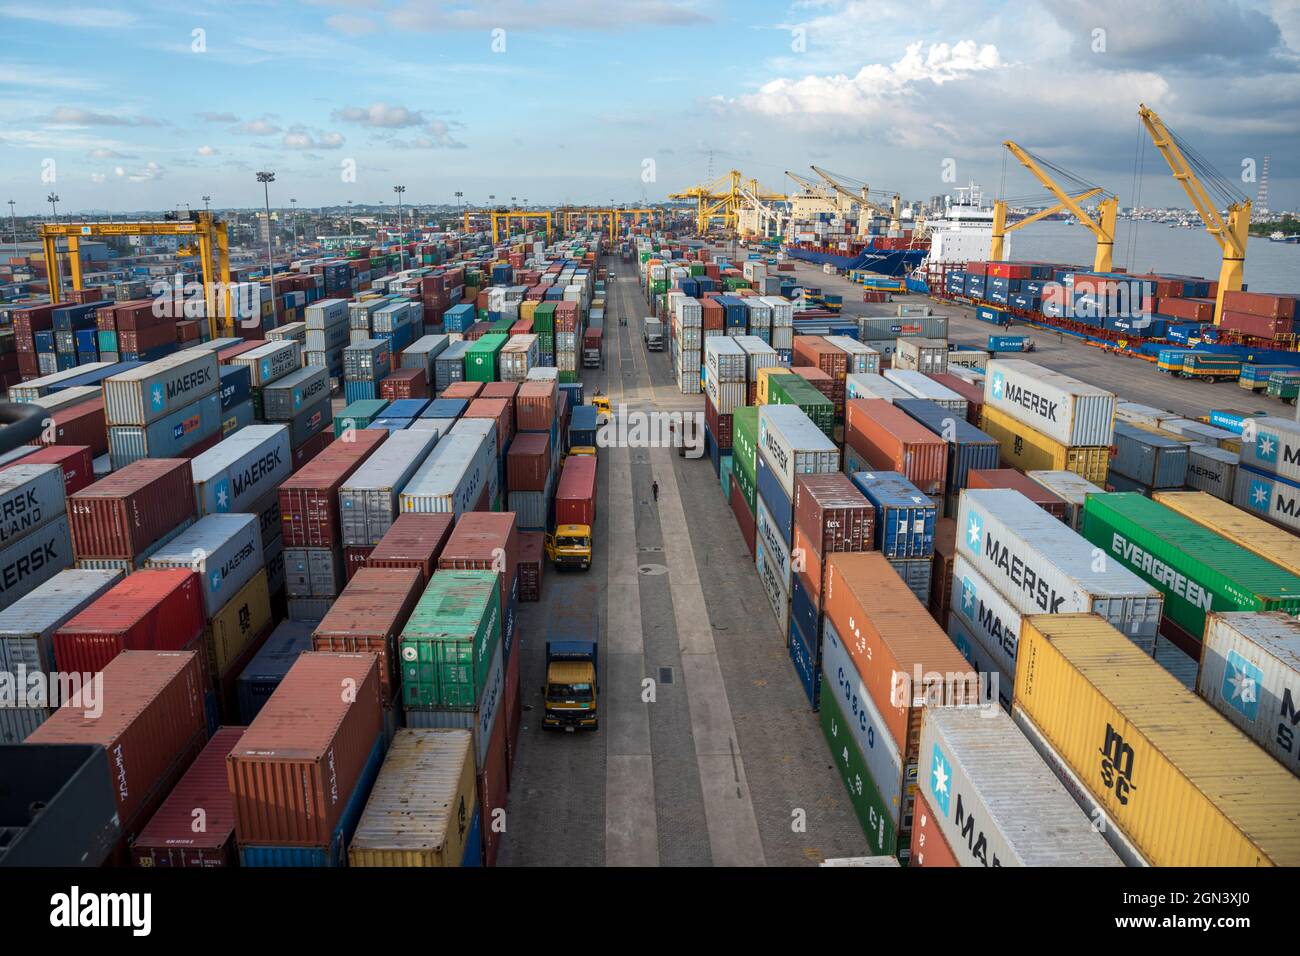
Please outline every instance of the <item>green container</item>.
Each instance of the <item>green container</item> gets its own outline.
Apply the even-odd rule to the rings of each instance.
[[[874,856],[896,856],[899,850],[898,834],[892,821],[890,811],[875,784],[839,706],[834,688],[828,687],[823,674],[820,703],[820,722],[836,768],[848,791],[851,803],[857,815]]]
[[[756,477],[751,470],[747,470],[746,466],[738,462],[733,453],[732,460],[731,472],[752,516],[755,512],[757,500]]]
[[[537,333],[539,346],[539,351],[544,353],[553,354],[555,350],[555,340],[554,333],[550,332]]]
[[[562,384],[573,384],[580,382],[580,377],[578,371],[570,371],[560,370],[558,373],[558,382]]]
[[[830,438],[834,440],[835,411],[833,403],[810,383],[795,373],[794,375],[771,375],[768,380],[768,403],[773,405],[788,404],[797,406]]]
[[[737,463],[748,470],[751,475],[755,474],[758,427],[758,407],[749,405],[735,408],[732,415],[733,456]]]
[[[334,429],[336,437],[340,436],[349,424],[355,429],[363,429],[373,422],[389,404],[388,400],[378,399],[362,399],[349,404],[334,417]]]
[[[489,311],[485,308],[478,308],[476,315],[478,321],[488,321],[489,315]]]
[[[114,352],[118,351],[118,339],[116,331],[108,330],[98,330],[96,335],[99,352]]]
[[[656,295],[667,292],[668,288],[668,279],[663,279],[661,280],[652,280],[651,285],[651,292]]]
[[[483,382],[493,382],[497,380],[497,361],[499,353],[509,339],[508,335],[496,333],[487,333],[471,344],[464,356],[464,376],[466,381]]]
[[[534,333],[553,333],[555,329],[554,323],[555,307],[555,301],[544,301],[538,305],[534,313]]]
[[[490,332],[509,335],[510,331],[515,322],[507,318],[503,318],[492,324]]]
[[[706,275],[706,269],[704,264],[696,262],[689,265],[689,274],[693,277]]]
[[[1164,615],[1199,640],[1203,638],[1206,616],[1211,611],[1261,611],[1280,610],[1293,615],[1300,613],[1300,578],[1137,492],[1087,495],[1082,535],[1164,594]]]
[[[406,708],[474,711],[484,688],[491,660],[501,636],[501,623],[498,574],[492,571],[444,570],[435,573],[403,630],[398,644],[402,669],[402,693]]]

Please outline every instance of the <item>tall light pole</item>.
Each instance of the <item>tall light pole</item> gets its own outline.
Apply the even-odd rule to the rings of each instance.
[[[210,213],[210,208],[209,204],[211,199],[210,195],[203,195],[202,199],[205,205],[205,213]]]
[[[11,199],[7,202],[11,212],[11,220],[14,251],[14,256],[17,257],[19,253],[18,246],[18,235],[16,222],[15,205],[15,201]]]
[[[463,210],[463,200],[464,192],[459,190],[454,192],[457,208],[457,220],[461,222],[463,227],[463,217],[461,214]]]
[[[271,171],[258,171],[256,175],[257,181],[263,184],[266,216],[267,234],[267,261],[272,303],[273,328],[278,325],[277,309],[274,284],[271,221],[269,203],[269,183],[275,182],[275,173]]]
[[[296,203],[296,198],[290,198],[294,247],[296,251],[298,241],[297,236]]]
[[[62,291],[61,269],[59,260],[58,239],[56,238],[54,242],[54,275],[55,287],[61,297]],[[61,198],[55,193],[51,192],[47,197],[47,201],[51,204],[54,223],[58,225],[57,203]]]
[[[345,249],[350,245],[350,237],[353,231],[352,208],[352,200],[346,200],[348,219],[348,239],[345,243]]]
[[[399,252],[399,271],[404,270],[404,237],[402,229],[402,197],[407,188],[403,185],[393,185],[393,191],[397,195],[398,209],[398,230]]]

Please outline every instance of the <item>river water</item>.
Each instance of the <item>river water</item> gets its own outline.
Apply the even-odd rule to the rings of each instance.
[[[1219,246],[1203,227],[1183,228],[1142,221],[1120,220],[1117,224],[1113,263],[1132,272],[1152,272],[1199,276],[1217,280],[1221,258]],[[1091,233],[1083,226],[1055,222],[1043,222],[1026,227],[1008,236],[1012,259],[1091,265],[1096,244]],[[1266,237],[1252,236],[1247,246],[1244,280],[1251,291],[1300,294],[1300,244],[1270,243]]]

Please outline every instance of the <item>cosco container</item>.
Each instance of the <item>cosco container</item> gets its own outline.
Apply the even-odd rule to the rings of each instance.
[[[1037,506],[1018,491],[1008,489],[964,490],[958,512],[959,551],[1023,614],[1093,612],[1120,628],[1127,637],[1150,653],[1161,620],[1163,603],[1161,592],[1119,562],[1097,562],[1094,545]],[[1090,496],[1087,509],[1101,496]],[[1085,512],[1085,530],[1090,521]]]
[[[1157,490],[1182,488],[1186,484],[1188,464],[1188,445],[1184,442],[1154,434],[1131,425],[1121,422],[1114,425],[1114,454],[1110,466],[1111,471]]]
[[[218,514],[205,516],[180,535],[153,553],[146,561],[145,567],[156,569],[177,568],[199,573],[205,617],[210,621],[263,566],[263,553],[258,517],[250,514]]]
[[[988,406],[997,409],[1064,446],[1109,446],[1112,440],[1116,398],[1112,393],[1024,360],[993,360],[988,363],[985,387],[986,415]]]
[[[759,407],[758,418],[757,451],[764,457],[788,499],[793,497],[795,476],[805,474],[822,474],[838,472],[840,463],[838,448],[808,417],[800,408],[792,405],[768,405]]]
[[[1104,621],[1086,613],[1031,616],[1024,621],[1014,697],[1014,718],[1032,742],[1044,741],[1086,789],[1086,801],[1101,809],[1093,818],[1116,851],[1128,840],[1148,863],[1157,866],[1294,866],[1300,863],[1300,782],[1252,741]]]
[[[1000,442],[1003,463],[1023,471],[1038,470],[1064,470],[1078,474],[1090,482],[1100,485],[1105,483],[1110,461],[1110,446],[1068,447],[1020,422],[996,408],[986,405],[983,411],[980,429]]]
[[[349,546],[366,546],[378,544],[389,529],[399,512],[400,494],[437,442],[439,433],[428,431],[403,431],[392,434],[339,488],[340,519],[343,544]]]
[[[266,421],[281,422],[291,422],[303,409],[316,405],[330,394],[328,370],[320,366],[308,366],[288,373],[262,388],[261,396],[263,412],[262,416]]]
[[[249,425],[224,439],[212,448],[193,458],[189,464],[193,477],[193,493],[200,514],[248,511],[254,503],[268,497],[292,472],[289,435],[286,425]]]
[[[231,359],[229,364],[249,367],[250,383],[254,388],[261,388],[298,369],[302,365],[300,344],[294,341],[269,342],[241,354]]]
[[[103,383],[105,419],[109,425],[128,425],[145,426],[192,405],[200,399],[219,390],[218,360],[216,353],[185,350],[108,378]]]
[[[902,410],[887,402],[879,400],[854,399],[846,402],[845,442],[874,470],[896,471],[905,475],[926,495],[942,499],[948,471],[948,443]]]
[[[141,458],[156,458],[179,457],[202,443],[219,435],[221,426],[220,396],[215,390],[193,403],[154,421],[147,426],[129,425],[108,427],[108,448],[113,470],[120,469]]]
[[[1122,866],[1121,862],[1005,712],[968,709],[926,708],[921,731],[921,759],[918,773],[926,803],[939,821],[939,827],[961,866],[1074,866],[1093,867]]]

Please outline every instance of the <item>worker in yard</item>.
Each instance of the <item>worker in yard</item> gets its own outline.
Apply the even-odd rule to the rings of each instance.
[[[657,504],[659,492],[659,486],[657,480],[652,480],[652,494],[654,500]]]

